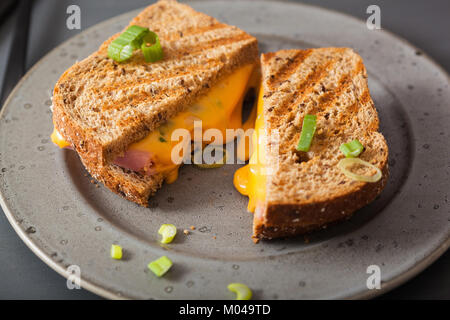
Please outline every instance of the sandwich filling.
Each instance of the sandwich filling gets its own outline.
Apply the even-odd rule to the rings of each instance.
[[[248,88],[254,65],[245,65],[220,81],[195,103],[153,131],[145,138],[135,143],[131,144],[126,152],[114,160],[114,164],[126,169],[149,175],[162,173],[167,183],[173,183],[177,178],[180,164],[173,161],[172,151],[174,147],[181,142],[177,139],[173,140],[174,132],[178,129],[183,129],[194,138],[194,125],[201,120],[202,138],[204,130],[217,129],[222,133],[222,137],[228,137],[222,142],[225,143],[234,138],[226,136],[226,130],[242,128],[242,107],[245,94]],[[51,137],[53,142],[63,149],[71,146],[55,129]]]
[[[263,208],[266,195],[266,169],[265,151],[266,137],[264,125],[263,104],[263,90],[260,89],[257,106],[257,113],[255,123],[255,129],[252,138],[252,153],[248,164],[242,167],[235,172],[234,179],[234,186],[240,193],[249,197],[249,200],[247,210],[258,215],[258,208]]]

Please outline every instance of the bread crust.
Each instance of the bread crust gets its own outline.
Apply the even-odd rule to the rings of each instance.
[[[387,182],[389,173],[387,160],[381,170],[383,174],[382,179],[375,183],[366,183],[359,189],[344,195],[332,198],[327,201],[309,203],[303,205],[283,203],[271,203],[267,208],[263,220],[259,219],[255,214],[253,224],[253,234],[252,238],[257,242],[262,239],[270,240],[274,238],[288,237],[308,233],[328,226],[342,220],[348,219],[359,209],[365,206],[374,200],[383,190]]]

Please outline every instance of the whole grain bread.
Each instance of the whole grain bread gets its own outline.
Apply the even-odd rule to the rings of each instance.
[[[361,57],[350,48],[322,48],[305,50],[284,50],[274,53],[263,54],[261,58],[263,85],[263,101],[264,125],[267,133],[266,150],[266,165],[270,170],[266,179],[266,202],[257,208],[254,217],[254,239],[267,239],[305,233],[325,226],[331,223],[348,217],[357,210],[375,199],[385,186],[388,175],[388,147],[382,134],[378,132],[379,122],[377,112],[369,93],[366,70]],[[337,166],[338,162],[345,157],[339,150],[339,145],[357,138],[365,148],[360,158],[378,167],[383,173],[382,179],[375,183],[355,181],[345,176]],[[295,149],[300,136],[303,118],[307,114],[317,115],[317,128],[309,152],[300,152]]]
[[[150,176],[127,170],[113,164],[99,165],[94,165],[84,158],[80,156],[80,159],[87,170],[94,178],[104,184],[108,189],[121,196],[142,206],[148,206],[149,197],[155,193],[162,185],[164,178],[162,174],[157,174]],[[77,134],[77,128],[73,126],[71,122],[66,122],[62,135],[67,141],[71,141],[69,137]],[[64,115],[58,114],[61,110],[54,107],[53,116],[54,119],[63,119]],[[80,153],[73,142],[71,142],[72,147]]]
[[[258,62],[257,39],[236,27],[224,24],[205,14],[197,12],[188,6],[171,0],[165,0],[149,6],[130,22],[130,25],[137,25],[147,27],[158,34],[164,53],[164,59],[155,63],[146,63],[140,50],[135,52],[132,58],[124,63],[118,63],[107,57],[108,44],[120,34],[115,35],[102,44],[98,51],[69,68],[60,78],[55,86],[53,96],[53,121],[56,129],[74,147],[88,171],[97,179],[105,183],[108,188],[125,196],[129,200],[142,204],[146,203],[148,196],[158,189],[162,182],[162,177],[157,176],[150,178],[141,176],[136,173],[129,173],[110,164],[114,159],[125,152],[130,144],[143,138],[160,125],[190,105],[219,80],[245,64]]]

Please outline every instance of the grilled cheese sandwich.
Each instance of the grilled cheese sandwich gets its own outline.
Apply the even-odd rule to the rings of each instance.
[[[211,128],[221,131],[241,127],[241,105],[252,70],[258,63],[258,46],[256,38],[234,26],[228,25],[178,2],[161,0],[145,9],[134,18],[121,34],[114,35],[102,44],[98,50],[85,59],[77,63],[64,72],[56,84],[53,93],[53,122],[55,129],[51,139],[60,146],[74,149],[88,172],[112,191],[140,205],[147,206],[151,196],[159,189],[164,181],[169,183],[176,180],[179,164],[171,160],[171,154],[175,149],[171,135],[178,129],[192,130],[192,122],[201,119],[203,132]],[[116,55],[109,56],[109,48],[113,43],[117,54],[119,42],[132,34],[130,30],[139,31],[148,30],[158,37],[163,56],[159,61],[148,62],[143,49],[134,50],[128,60],[119,62]]]
[[[220,131],[223,137],[227,137],[226,129],[237,129],[242,127],[242,111],[243,99],[251,82],[254,65],[249,64],[242,67],[220,81],[205,95],[192,105],[172,118],[152,132],[145,138],[135,143],[131,144],[123,157],[119,157],[113,162],[121,167],[146,174],[163,174],[166,183],[172,183],[177,179],[180,163],[174,163],[172,156],[172,149],[180,142],[172,140],[172,133],[178,129],[184,129],[191,133],[191,137],[193,137],[195,121],[201,121],[203,132],[209,129],[216,129]],[[70,145],[55,128],[50,139],[61,148],[66,148]],[[222,142],[227,143],[232,137]],[[134,160],[129,161],[134,155]],[[141,155],[136,159],[136,155]]]

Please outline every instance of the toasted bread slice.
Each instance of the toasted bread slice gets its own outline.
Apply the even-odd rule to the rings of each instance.
[[[118,63],[107,57],[108,44],[119,35],[110,38],[94,53],[82,61],[75,64],[64,73],[55,85],[53,97],[53,120],[56,130],[74,147],[88,171],[112,190],[139,204],[146,204],[148,196],[158,189],[162,182],[162,177],[157,176],[150,178],[123,170],[110,164],[116,157],[124,153],[130,144],[143,138],[160,125],[192,104],[219,80],[245,64],[257,62],[258,56],[257,40],[237,27],[226,25],[207,15],[197,12],[188,6],[174,1],[165,0],[149,6],[130,22],[130,25],[137,25],[147,27],[158,34],[164,51],[164,60],[154,63],[146,63],[141,52],[137,50],[131,59],[124,63]]]
[[[348,217],[357,210],[375,199],[385,185],[388,175],[388,147],[382,134],[378,132],[379,119],[368,89],[366,71],[361,57],[350,48],[323,48],[304,50],[287,50],[261,55],[263,83],[263,112],[265,129],[267,133],[266,146],[266,166],[271,170],[266,179],[266,198],[264,203],[256,208],[254,219],[254,239],[282,237],[303,233],[326,226],[328,224]],[[337,166],[339,160],[345,157],[339,150],[340,145],[357,138],[365,148],[360,158],[378,167],[382,172],[382,179],[375,183],[355,181],[345,176]],[[317,129],[309,151],[305,153],[296,150],[303,119],[306,114],[317,114]],[[280,152],[270,151],[277,149],[268,147],[277,144]],[[273,133],[279,131],[278,137]]]

